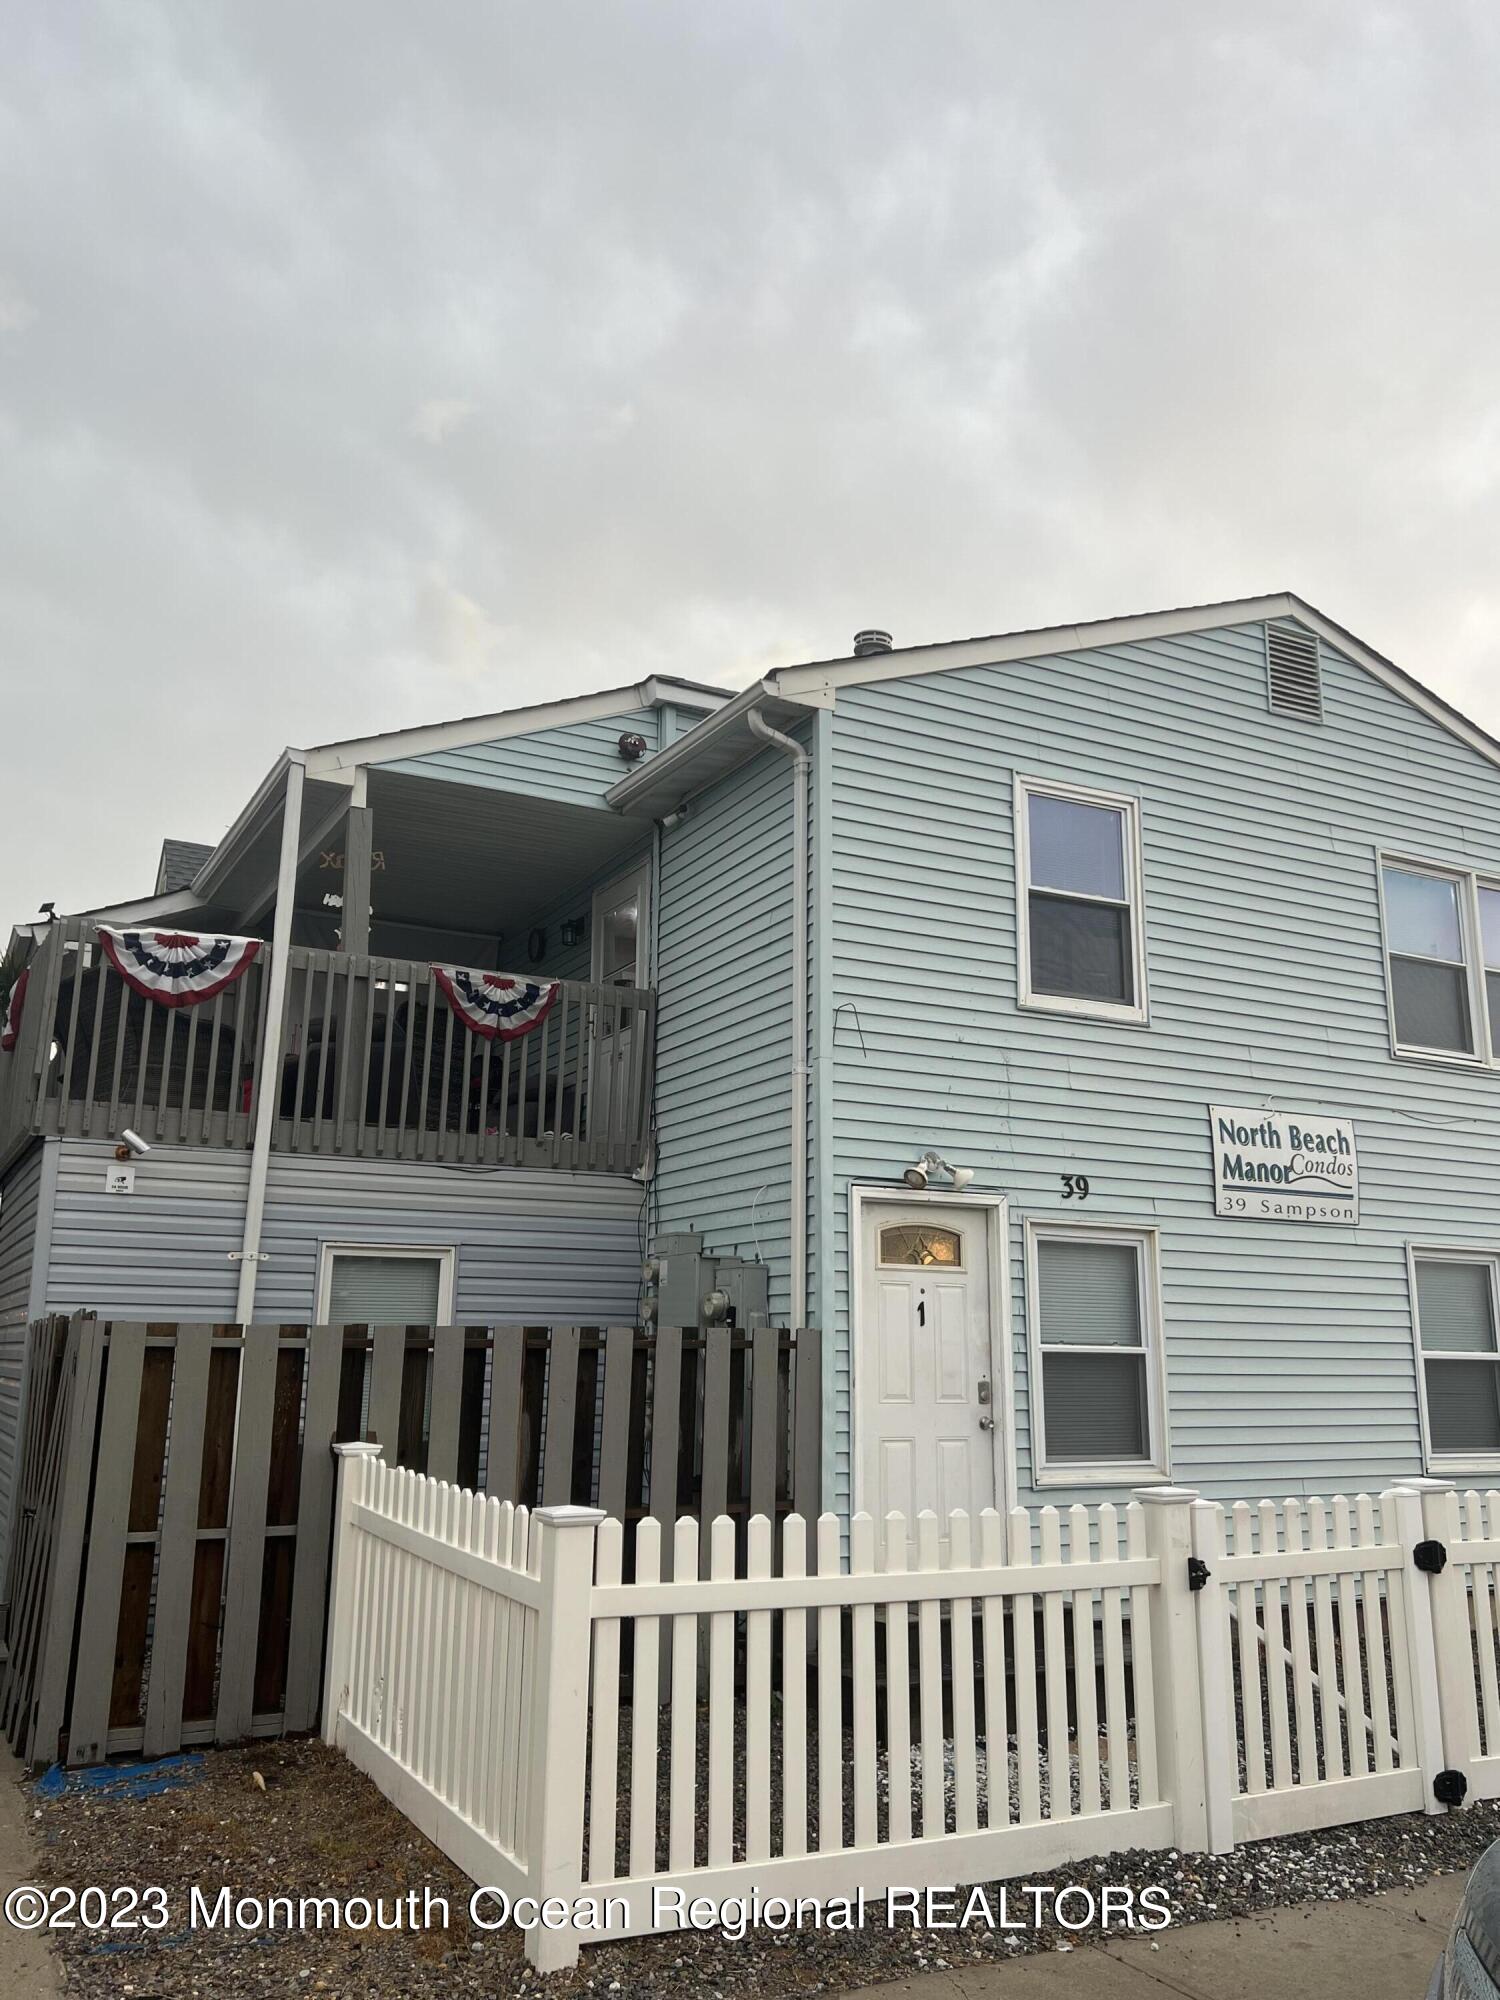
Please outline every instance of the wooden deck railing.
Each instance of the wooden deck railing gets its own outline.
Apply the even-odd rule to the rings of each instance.
[[[564,982],[551,1012],[530,1034],[508,1043],[474,1036],[445,1003],[427,962],[291,947],[277,1076],[262,1079],[270,948],[235,985],[195,1008],[168,1009],[130,990],[103,954],[92,926],[75,919],[55,925],[33,960],[18,1047],[0,1060],[0,1167],[34,1134],[114,1139],[129,1127],[150,1144],[239,1147],[250,1144],[257,1092],[267,1086],[277,1093],[273,1149],[326,1155],[630,1172],[644,1161],[649,1129],[656,996],[649,990]]]

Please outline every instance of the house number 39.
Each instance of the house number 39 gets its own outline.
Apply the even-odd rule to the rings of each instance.
[[[1082,1202],[1088,1198],[1090,1191],[1090,1182],[1088,1176],[1075,1174],[1063,1174],[1061,1178],[1064,1200],[1076,1199]]]

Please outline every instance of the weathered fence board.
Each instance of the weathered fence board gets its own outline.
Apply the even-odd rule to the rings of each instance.
[[[0,1685],[0,1721],[18,1752],[50,1757],[63,1733],[70,1762],[314,1726],[321,1694],[334,1480],[330,1443],[373,1437],[390,1460],[523,1503],[607,1500],[633,1538],[658,1494],[673,1514],[699,1506],[705,1463],[716,1498],[744,1521],[753,1496],[784,1514],[795,1504],[790,1479],[796,1413],[820,1398],[821,1354],[816,1333],[563,1328],[328,1328],[106,1323],[47,1322],[31,1333],[25,1455],[14,1549],[9,1662]],[[708,1385],[741,1378],[752,1348],[765,1375],[753,1410]]]

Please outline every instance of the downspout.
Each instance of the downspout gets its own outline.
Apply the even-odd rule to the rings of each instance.
[[[790,1249],[790,1289],[791,1323],[795,1327],[805,1324],[807,1308],[807,1110],[808,1074],[808,898],[809,756],[798,742],[767,724],[758,709],[750,709],[746,717],[752,734],[792,758],[793,796],[791,1030]]]
[[[255,1084],[254,1127],[235,1313],[236,1322],[247,1326],[253,1318],[271,1140],[280,1094],[281,1048],[301,826],[305,766],[301,753],[289,753],[266,1000],[265,1035]]]

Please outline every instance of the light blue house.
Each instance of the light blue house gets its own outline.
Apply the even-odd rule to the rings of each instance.
[[[826,1330],[824,1502],[840,1510],[1104,1498],[1167,1477],[1224,1497],[1363,1489],[1423,1470],[1500,1474],[1500,745],[1367,646],[1294,597],[1279,596],[908,650],[866,633],[851,657],[780,670],[737,695],[676,681],[287,754],[186,887],[27,935],[37,948],[10,1075],[0,1074],[0,1314],[81,1309],[174,1319],[640,1319],[642,1249],[683,1232],[768,1268],[772,1317]],[[191,1027],[145,1046],[98,953],[96,923],[263,935],[270,950]],[[431,961],[562,983],[544,1028],[493,1048],[482,1073],[430,988]],[[117,1162],[127,1126],[151,1149]]]

